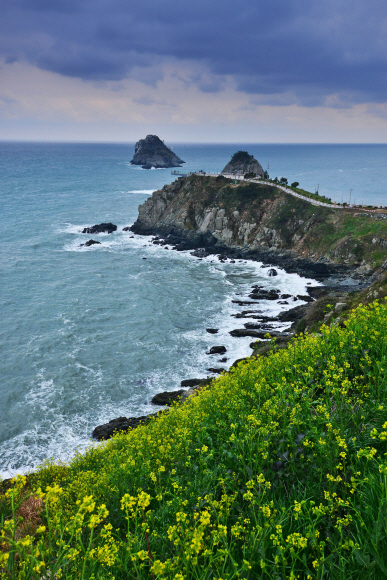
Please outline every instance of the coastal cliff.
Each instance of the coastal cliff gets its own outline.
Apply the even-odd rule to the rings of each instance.
[[[290,271],[307,272],[323,276],[341,272],[351,272],[357,277],[367,276],[381,265],[385,259],[387,240],[387,221],[380,215],[365,214],[314,205],[308,202],[283,192],[274,185],[246,182],[236,183],[222,176],[215,177],[192,175],[178,180],[156,192],[139,207],[139,217],[130,229],[137,234],[156,234],[171,237],[182,245],[179,249],[205,248],[212,252],[225,252],[229,255],[238,255],[279,265]]]

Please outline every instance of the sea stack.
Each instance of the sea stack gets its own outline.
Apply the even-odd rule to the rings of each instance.
[[[224,174],[233,174],[244,175],[247,173],[253,173],[257,176],[264,177],[264,172],[262,167],[258,161],[251,155],[246,151],[237,151],[232,157],[230,161],[224,168],[221,173]]]
[[[140,139],[135,145],[135,154],[130,164],[137,165],[141,165],[143,169],[160,168],[181,167],[181,163],[186,163],[170,150],[159,137],[155,135],[147,135],[145,139]]]

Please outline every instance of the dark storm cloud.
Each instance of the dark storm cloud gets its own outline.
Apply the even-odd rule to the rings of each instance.
[[[329,105],[338,107],[357,102],[383,102],[387,100],[387,36],[386,4],[381,0],[258,0],[196,0],[190,3],[174,0],[67,0],[0,0],[0,52],[7,61],[24,60],[44,69],[83,79],[118,80],[134,74],[141,77],[140,70],[157,70],[163,59],[200,62],[216,77],[191,79],[204,92],[222,91],[224,75],[232,75],[240,90],[253,95],[265,95],[264,102],[275,104],[294,102],[308,106],[324,104],[327,95],[339,94]],[[150,72],[143,77],[153,84],[161,77],[159,72]]]

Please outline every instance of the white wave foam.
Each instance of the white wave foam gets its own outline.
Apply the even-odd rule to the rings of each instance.
[[[157,190],[153,189],[149,189],[151,190],[133,190],[123,191],[120,193],[129,194],[153,194],[153,192]]]

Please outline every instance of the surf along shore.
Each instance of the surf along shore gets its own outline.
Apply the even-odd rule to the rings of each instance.
[[[367,287],[378,278],[378,267],[383,265],[384,241],[387,231],[383,212],[368,213],[312,205],[308,199],[290,196],[279,184],[255,183],[250,180],[236,182],[222,175],[214,176],[192,174],[187,177],[183,177],[157,191],[140,206],[138,219],[128,230],[141,235],[154,235],[153,243],[179,251],[190,250],[199,260],[214,254],[220,261],[251,260],[279,266],[286,270],[323,282],[324,286],[308,287],[306,296],[291,296],[275,292],[270,295],[261,288],[253,286],[249,295],[235,303],[244,308],[235,318],[243,320],[244,328],[235,328],[234,336],[249,336],[259,340],[251,343],[252,357],[268,352],[266,334],[276,339],[276,348],[284,348],[295,333],[318,328],[318,323],[323,321],[328,302],[334,305],[337,316],[348,307],[348,294]],[[155,404],[170,405],[178,400],[182,402],[212,382],[211,376],[183,380],[179,390],[159,394],[152,400]],[[155,414],[138,417],[120,417],[94,429],[93,437],[99,440],[111,437],[115,431],[133,428],[150,420]],[[274,317],[267,317],[260,307],[260,301],[267,299],[290,303],[289,311]],[[275,327],[284,322],[291,324],[284,332]],[[220,373],[223,369],[217,364],[208,371]],[[225,354],[224,346],[219,345],[219,354]],[[304,302],[293,304],[296,299]]]
[[[298,313],[290,313],[292,326],[288,335],[252,342],[252,355],[191,394],[183,405],[176,404],[141,423],[76,457],[68,466],[49,462],[36,472],[6,483],[0,500],[1,536],[0,568],[5,578],[21,577],[207,579],[234,578],[381,578],[387,573],[387,558],[384,547],[386,502],[387,348],[387,284],[387,224],[378,217],[336,213],[334,209],[319,208],[276,191],[243,184],[236,186],[225,179],[188,177],[163,188],[142,205],[132,232],[156,235],[154,243],[174,242],[176,250],[191,249],[199,258],[207,253],[221,254],[221,259],[254,259],[319,279],[325,286],[311,288]],[[253,318],[262,288],[254,288],[238,318],[252,320],[262,329],[244,329],[266,332],[264,316]]]

